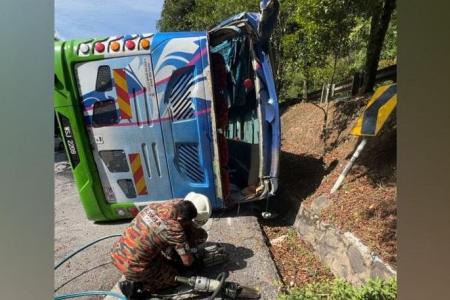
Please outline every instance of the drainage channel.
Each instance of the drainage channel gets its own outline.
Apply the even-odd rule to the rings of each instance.
[[[271,256],[275,264],[278,273],[283,285],[282,290],[284,292],[291,288],[300,287],[310,283],[316,283],[335,279],[329,268],[324,265],[314,253],[310,245],[303,241],[293,227],[282,224],[276,220],[269,220],[259,219],[259,224]]]
[[[277,273],[283,285],[283,289],[285,285],[286,287],[286,283],[281,271],[277,263],[276,264],[276,259],[272,250],[272,246],[271,245],[270,240],[268,237],[261,220],[258,219],[258,223],[260,227],[264,240],[265,243],[269,250],[270,256],[275,265],[277,272]]]

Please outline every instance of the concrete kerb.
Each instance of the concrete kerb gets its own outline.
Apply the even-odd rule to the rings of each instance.
[[[397,273],[393,268],[374,253],[370,251],[368,247],[351,232],[342,232],[332,225],[321,220],[320,213],[329,203],[325,196],[320,196],[311,203],[311,208],[307,208],[302,204],[295,220],[294,226],[302,239],[310,243],[318,256],[324,264],[328,266],[334,275],[357,285],[361,284],[372,278],[379,278],[384,279],[396,277]]]
[[[230,256],[230,261],[223,265],[210,268],[200,275],[210,278],[215,278],[216,275],[224,269],[227,273],[227,281],[232,281],[240,284],[258,289],[261,294],[261,299],[276,299],[281,286],[281,281],[260,228],[257,218],[253,216],[223,216],[220,218],[211,218],[203,228],[209,233],[208,241],[223,243]],[[121,293],[117,282],[110,292]],[[103,299],[111,300],[115,300],[116,298],[108,296]],[[119,281],[124,280],[123,276]]]

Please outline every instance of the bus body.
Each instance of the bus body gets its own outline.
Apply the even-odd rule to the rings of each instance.
[[[183,32],[129,35],[55,42],[55,78],[54,101],[56,115],[82,203],[88,218],[97,221],[130,218],[150,202],[184,197],[191,190],[208,196],[214,209],[232,207],[235,203],[264,199],[276,193],[280,144],[280,121],[277,98],[268,52],[268,41],[271,25],[277,1],[264,1],[261,14],[243,13],[230,18],[208,32]]]

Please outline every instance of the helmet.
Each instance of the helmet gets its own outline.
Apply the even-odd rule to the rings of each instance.
[[[197,193],[193,192],[189,192],[185,197],[184,200],[189,201],[195,205],[197,211],[197,215],[194,221],[197,225],[202,226],[207,222],[211,215],[212,211],[211,205],[209,200],[208,197],[202,194]]]

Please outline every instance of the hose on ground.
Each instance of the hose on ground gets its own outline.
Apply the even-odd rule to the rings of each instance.
[[[87,296],[111,296],[121,300],[127,300],[127,298],[120,294],[109,291],[101,291],[93,290],[91,291],[85,291],[54,296],[54,300],[61,300],[66,299],[77,298]],[[85,245],[71,253],[54,266],[54,270],[58,269],[61,265],[70,259],[77,254],[88,248],[93,245],[99,242],[110,238],[123,236],[120,234],[114,234],[108,236],[102,237],[91,242]],[[222,289],[225,279],[226,275],[223,271],[215,278],[220,282],[218,287],[208,299],[209,300],[213,300],[219,293]],[[154,294],[151,296],[161,297],[165,298],[185,294],[193,291],[194,290],[189,290],[178,293],[162,295],[163,294]]]
[[[106,236],[98,239],[83,246],[77,250],[68,255],[61,261],[55,265],[54,270],[55,270],[58,268],[65,262],[77,254],[89,247],[103,240],[115,237],[119,237],[122,235],[120,234],[114,234],[112,235]]]
[[[111,296],[121,300],[126,300],[128,299],[124,296],[120,294],[108,291],[98,291],[92,290],[94,291],[85,291],[74,293],[60,295],[54,296],[54,300],[61,300],[66,299],[77,298],[87,296]]]

